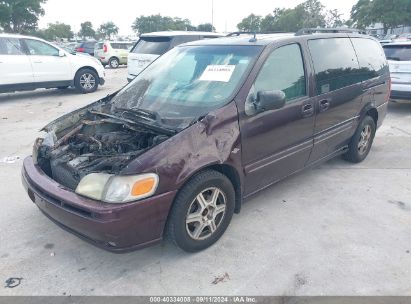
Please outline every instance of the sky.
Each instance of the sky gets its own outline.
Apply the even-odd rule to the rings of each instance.
[[[40,20],[39,24],[40,28],[46,27],[48,23],[53,23],[57,21],[70,24],[74,32],[78,32],[80,28],[80,23],[87,21],[91,21],[95,29],[102,23],[109,21],[113,21],[119,28],[119,35],[130,35],[133,33],[131,26],[136,17],[143,15],[159,14],[166,16],[185,18],[190,19],[193,25],[197,25],[203,23],[211,23],[212,17],[212,4],[214,1],[214,22],[217,32],[229,32],[236,31],[236,25],[245,17],[252,13],[264,16],[272,12],[274,8],[278,7],[283,8],[293,8],[304,0],[254,0],[250,1],[222,0],[151,0],[143,1],[119,0],[113,1],[91,0],[72,0],[68,1],[54,0],[47,0],[47,3],[43,5],[46,13]],[[344,19],[348,19],[351,8],[358,0],[320,0],[327,9],[338,9],[343,15]]]

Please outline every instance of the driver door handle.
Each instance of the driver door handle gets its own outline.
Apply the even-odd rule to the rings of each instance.
[[[308,117],[313,115],[314,113],[314,106],[311,104],[305,104],[304,106],[303,104],[302,111],[303,117]]]
[[[330,104],[329,100],[325,100],[327,99],[319,101],[319,108],[320,112],[323,112],[329,109],[330,105]]]

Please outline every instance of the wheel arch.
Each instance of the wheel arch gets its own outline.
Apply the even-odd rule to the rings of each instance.
[[[378,117],[378,111],[374,103],[367,103],[362,109],[360,113],[360,121],[362,121],[363,120],[365,116],[370,116],[374,121],[377,127]]]
[[[235,194],[235,206],[234,213],[240,213],[242,202],[242,185],[240,176],[236,169],[232,166],[227,164],[211,164],[204,166],[193,172],[182,182],[175,196],[174,195],[174,200],[170,207],[170,211],[173,208],[175,199],[179,194],[182,188],[196,175],[204,171],[211,170],[216,171],[224,175],[229,179],[233,186]],[[168,217],[167,220],[168,222]]]
[[[75,74],[73,82],[74,80],[75,82],[75,80],[77,76],[82,70],[89,69],[95,72],[98,78],[99,78],[98,81],[100,78],[98,71],[93,67],[91,66],[83,66],[77,70]]]

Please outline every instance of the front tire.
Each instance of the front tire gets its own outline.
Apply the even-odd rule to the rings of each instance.
[[[87,68],[81,70],[76,74],[74,82],[75,86],[77,90],[84,94],[89,93],[95,92],[97,90],[99,82],[99,77],[95,71]]]
[[[376,125],[374,120],[371,116],[366,116],[362,121],[358,127],[356,131],[349,144],[349,148],[346,154],[344,154],[344,158],[348,161],[353,163],[357,163],[361,162],[366,158],[370,151],[375,135],[376,129]]]
[[[109,63],[110,68],[115,69],[117,69],[118,68],[120,64],[119,59],[118,59],[114,57],[112,58],[110,58]]]
[[[234,212],[235,202],[235,194],[233,186],[229,179],[224,175],[219,172],[212,170],[207,170],[197,174],[184,186],[178,194],[175,200],[167,223],[166,232],[166,237],[183,250],[189,252],[196,252],[207,248],[214,244],[223,234],[227,228]]]

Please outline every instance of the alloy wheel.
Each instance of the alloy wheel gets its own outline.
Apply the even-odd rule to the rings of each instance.
[[[186,229],[189,236],[195,240],[203,240],[208,238],[214,234],[223,221],[226,211],[226,202],[227,202],[225,194],[217,187],[213,187],[201,191],[195,198],[190,205],[186,217]]]

